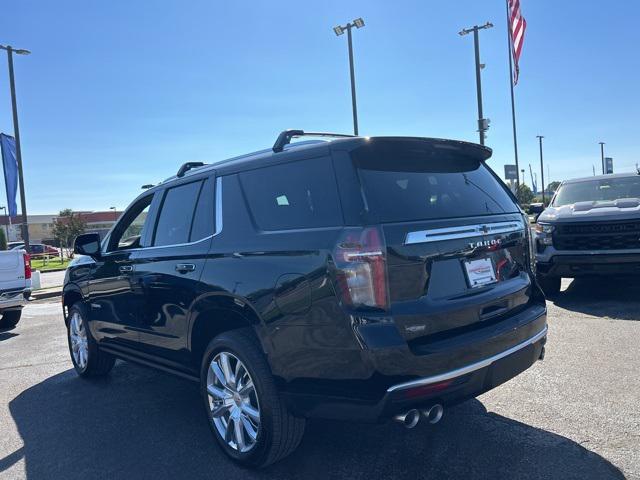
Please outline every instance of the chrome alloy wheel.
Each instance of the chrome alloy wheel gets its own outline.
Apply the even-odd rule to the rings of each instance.
[[[260,426],[260,408],[256,390],[252,379],[246,367],[236,356],[228,352],[222,351],[215,355],[209,366],[207,374],[207,390],[209,406],[217,432],[232,449],[242,453],[248,452],[255,446]]]
[[[69,329],[69,336],[73,358],[77,366],[82,370],[86,368],[88,361],[88,341],[83,319],[78,312],[73,312],[70,320]]]

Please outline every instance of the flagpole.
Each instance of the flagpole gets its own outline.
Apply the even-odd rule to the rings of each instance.
[[[511,27],[509,5],[509,0],[505,0],[506,6],[507,25],[508,47],[510,82],[511,107],[512,115],[512,121],[513,137],[516,171],[519,172],[518,148],[517,143],[517,134],[516,121],[515,106],[514,89],[513,78],[514,80],[513,71],[513,66],[512,53],[513,51],[511,33]],[[520,184],[519,173],[516,180],[516,192],[518,191]]]

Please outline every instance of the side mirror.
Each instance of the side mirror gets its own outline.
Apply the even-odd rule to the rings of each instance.
[[[100,258],[100,236],[96,233],[88,233],[77,236],[74,243],[74,253],[89,256],[95,258]]]
[[[528,213],[532,215],[538,215],[542,213],[545,209],[545,208],[544,204],[540,203],[533,203],[531,204],[530,204],[528,209]]]

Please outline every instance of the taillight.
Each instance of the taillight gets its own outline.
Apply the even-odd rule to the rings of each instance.
[[[367,227],[365,228],[346,228],[337,243],[334,253],[337,289],[340,299],[344,305],[355,308],[364,307],[387,309],[389,305],[386,265],[386,247],[382,231],[376,227]]]
[[[25,279],[30,279],[32,275],[31,265],[30,260],[30,255],[26,253],[23,254],[24,264],[24,273]]]

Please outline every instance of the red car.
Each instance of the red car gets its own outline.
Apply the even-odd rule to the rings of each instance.
[[[52,256],[59,256],[60,252],[57,248],[44,244],[30,244],[30,254],[31,258],[35,258],[44,257],[45,255]],[[16,244],[10,249],[14,250],[19,249],[24,249],[25,247],[23,243]]]

